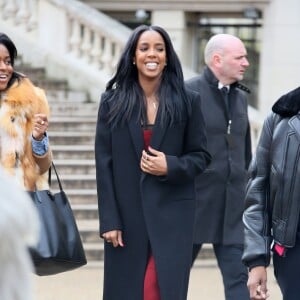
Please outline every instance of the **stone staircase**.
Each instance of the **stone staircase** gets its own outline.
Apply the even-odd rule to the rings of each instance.
[[[102,260],[103,255],[103,244],[99,236],[96,184],[95,173],[94,150],[94,139],[98,104],[85,102],[60,102],[56,101],[49,96],[52,115],[50,119],[49,133],[54,160],[61,179],[63,187],[69,198],[82,238],[88,261]],[[53,189],[57,189],[57,185],[53,177]]]
[[[90,102],[86,93],[70,90],[66,81],[50,79],[46,77],[44,68],[34,68],[24,65],[19,62],[15,69],[27,75],[34,83],[40,87],[45,89],[51,112],[49,130],[48,130],[54,161],[64,189],[70,201],[83,242],[84,247],[88,261],[90,262],[103,260],[103,241],[99,236],[99,226],[98,217],[96,183],[94,153],[94,141],[98,107],[98,103]],[[198,258],[205,259],[208,263],[213,257],[212,249],[211,245],[204,245]],[[58,186],[54,175],[52,175],[52,184],[51,188],[54,192],[58,190]],[[101,92],[99,89],[99,99]]]

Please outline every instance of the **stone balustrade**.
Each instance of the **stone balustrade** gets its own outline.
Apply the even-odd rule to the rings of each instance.
[[[18,26],[22,27],[29,31],[36,27],[37,23],[37,0],[26,0],[22,1],[14,0],[9,1],[1,0],[0,2],[1,12],[1,16],[3,20],[7,20],[12,19],[14,24]]]
[[[26,62],[39,66],[44,66],[49,76],[67,79],[73,89],[89,89],[91,100],[98,101],[100,92],[104,89],[107,80],[111,77],[123,47],[131,31],[126,27],[102,13],[76,0],[0,0],[0,30],[8,33],[16,44]]]

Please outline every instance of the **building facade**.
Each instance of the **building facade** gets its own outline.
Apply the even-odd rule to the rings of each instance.
[[[246,44],[251,65],[246,75],[245,83],[251,88],[250,104],[256,108],[264,115],[269,111],[271,106],[280,95],[300,85],[300,76],[299,72],[300,66],[300,42],[299,38],[300,20],[298,15],[300,10],[300,0],[255,0],[251,1],[241,0],[236,1],[204,0],[193,1],[185,0],[177,0],[163,1],[159,0],[131,1],[111,0],[97,1],[85,0],[84,2],[117,19],[127,26],[132,28],[142,23],[159,25],[164,27],[170,34],[180,58],[185,66],[196,72],[201,72],[203,65],[203,48],[207,40],[212,34],[223,32],[235,34],[241,38]]]

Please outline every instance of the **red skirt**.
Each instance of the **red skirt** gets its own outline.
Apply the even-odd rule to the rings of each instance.
[[[144,300],[160,300],[160,296],[158,283],[156,270],[155,263],[153,255],[152,254],[149,258],[145,274],[144,283]]]

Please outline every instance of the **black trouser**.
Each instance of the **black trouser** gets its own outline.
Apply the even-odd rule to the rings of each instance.
[[[247,287],[248,273],[247,269],[241,260],[242,255],[243,251],[243,245],[226,245],[214,244],[213,246],[215,254],[217,259],[218,265],[221,271],[225,293],[225,300],[250,300],[249,292]],[[200,244],[194,244],[193,249],[193,263],[201,249],[202,245]]]
[[[286,253],[286,257],[282,257],[278,256],[275,252],[273,255],[274,273],[280,288],[283,296],[283,300],[300,300],[300,294],[299,290],[300,284],[300,245],[298,242],[294,248],[288,249]]]

